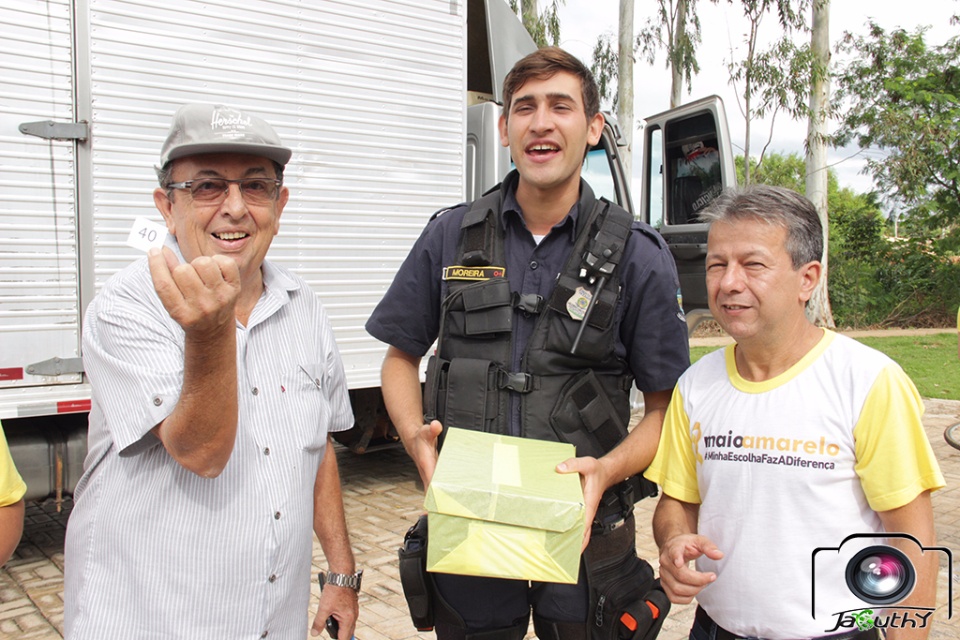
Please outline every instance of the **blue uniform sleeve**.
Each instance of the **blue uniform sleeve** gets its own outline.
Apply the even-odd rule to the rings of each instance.
[[[459,207],[443,213],[429,222],[395,275],[394,280],[366,323],[365,328],[373,337],[413,356],[424,356],[438,336],[443,292],[442,279],[443,264],[452,264],[459,241],[460,220],[467,207]]]
[[[680,288],[675,263],[667,245],[654,230],[636,223],[625,247],[623,276],[621,281],[623,310],[620,332],[621,339],[626,348],[628,362],[636,380],[636,385],[643,393],[672,389],[683,372],[689,365],[689,343],[686,323],[680,304]]]

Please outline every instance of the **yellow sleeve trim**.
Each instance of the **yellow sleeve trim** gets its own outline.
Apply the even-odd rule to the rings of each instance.
[[[701,504],[697,475],[697,444],[692,441],[689,419],[685,412],[683,399],[678,387],[676,387],[667,410],[661,436],[656,455],[644,475],[647,479],[660,485],[666,495],[688,503]]]
[[[0,427],[0,507],[8,506],[19,502],[26,492],[26,485],[15,467],[1,425]]]
[[[922,400],[913,383],[897,364],[891,363],[879,374],[867,396],[858,421],[854,429],[855,447],[857,462],[855,468],[871,508],[877,511],[886,511],[906,505],[924,491],[942,488],[945,483],[921,421],[924,410]]]
[[[11,490],[0,496],[0,507],[5,507],[15,504],[21,500],[25,494],[27,487],[23,480],[18,478],[18,482],[11,487],[8,488]]]

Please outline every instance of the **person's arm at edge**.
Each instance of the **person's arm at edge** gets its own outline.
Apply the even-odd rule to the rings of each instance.
[[[328,436],[324,456],[319,466],[314,488],[314,529],[323,551],[330,572],[353,575],[357,569],[347,529],[338,465],[332,439]],[[326,619],[332,614],[340,626],[339,639],[348,640],[353,637],[359,610],[357,592],[350,588],[327,585],[322,591],[319,608],[311,629],[311,636],[318,636],[324,628]]]
[[[408,454],[416,465],[425,489],[429,484],[436,467],[437,457],[437,441],[442,429],[441,423],[435,420],[428,425],[424,425],[422,395],[419,377],[419,369],[421,357],[411,355],[393,346],[389,346],[382,367],[382,392],[388,413]]]
[[[679,604],[689,603],[701,590],[716,579],[716,574],[711,572],[699,572],[689,567],[687,563],[703,555],[715,560],[721,559],[723,555],[713,542],[704,536],[698,534],[698,523],[699,505],[680,501],[664,493],[660,498],[653,517],[653,530],[655,540],[661,552],[659,560],[661,584],[672,603]]]
[[[924,491],[909,503],[901,507],[878,513],[886,532],[894,533],[906,533],[914,536],[923,547],[930,547],[936,544],[933,512],[930,491]],[[900,602],[897,606],[935,607],[939,564],[939,553],[931,552],[922,554],[916,544],[902,538],[890,537],[889,544],[905,553],[915,568],[917,581],[913,591],[906,599]],[[931,624],[920,628],[913,629],[899,628],[890,628],[887,633],[887,640],[921,640],[928,637]]]
[[[23,529],[25,508],[25,500],[21,499],[16,503],[0,507],[0,567],[10,559],[21,538]]]

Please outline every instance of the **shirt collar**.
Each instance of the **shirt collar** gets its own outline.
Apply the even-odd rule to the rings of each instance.
[[[503,180],[502,193],[502,210],[501,223],[506,232],[509,217],[514,219],[526,229],[522,211],[516,199],[516,192],[518,175],[515,169]],[[571,243],[576,240],[577,221],[580,213],[580,198],[563,219],[555,225],[553,229],[561,229],[569,234]],[[584,186],[581,178],[581,197]]]
[[[288,272],[277,267],[268,260],[264,260],[261,268],[264,286],[267,291],[279,297],[284,304],[289,298],[289,292],[299,290],[301,286],[299,282]]]

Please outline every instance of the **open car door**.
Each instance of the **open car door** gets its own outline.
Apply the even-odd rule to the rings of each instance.
[[[667,242],[676,262],[681,285],[682,303],[690,330],[700,321],[709,316],[705,278],[705,258],[708,226],[697,217],[725,188],[736,184],[734,159],[723,102],[718,96],[712,96],[650,117],[645,119],[643,158],[643,186],[640,207],[640,217],[657,229]]]

